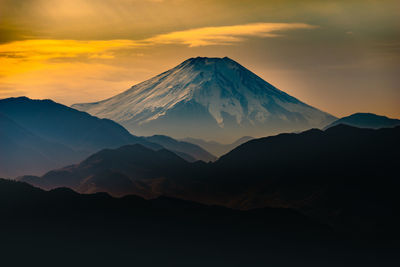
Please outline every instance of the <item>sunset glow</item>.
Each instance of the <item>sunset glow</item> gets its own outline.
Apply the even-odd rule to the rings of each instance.
[[[48,0],[11,1],[1,0],[0,7],[0,98],[24,95],[35,98],[50,98],[68,105],[78,102],[96,101],[109,97],[170,68],[190,57],[202,56],[221,57],[228,56],[240,62],[267,81],[284,91],[337,116],[341,116],[360,111],[370,111],[394,117],[400,117],[399,103],[398,72],[400,59],[399,46],[400,17],[396,13],[399,4],[395,1],[342,1],[324,2],[311,0],[299,2],[289,1],[197,1],[179,0],[149,1],[88,1],[82,0],[60,1],[55,6]]]

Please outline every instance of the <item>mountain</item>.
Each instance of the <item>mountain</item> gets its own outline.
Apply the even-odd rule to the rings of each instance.
[[[161,135],[154,135],[149,137],[144,137],[147,141],[158,144],[169,150],[174,152],[188,161],[191,162],[198,160],[201,160],[205,162],[214,161],[218,158],[211,154],[200,146],[199,145],[184,141],[178,141],[170,137]],[[191,156],[191,158],[181,154],[182,152],[187,155]]]
[[[63,168],[51,171],[41,177],[31,176],[24,176],[19,178],[20,181],[24,181],[42,188],[49,189],[60,187],[68,187],[83,193],[107,192],[113,195],[118,196],[135,193],[141,195],[147,196],[152,195],[152,191],[145,192],[150,188],[142,185],[146,180],[152,183],[161,183],[178,170],[184,170],[190,164],[178,156],[174,153],[164,149],[156,151],[145,147],[139,144],[123,146],[117,149],[104,149],[92,155],[80,163]]]
[[[304,130],[314,127],[324,127],[336,118],[310,106],[279,90],[233,60],[228,58],[210,58],[198,57],[189,59],[169,70],[137,85],[122,93],[108,99],[99,102],[73,105],[72,107],[99,117],[111,119],[121,124],[136,135],[152,135],[156,133],[170,136],[181,139],[187,137],[197,138],[222,142],[231,142],[243,136],[264,136],[283,132]]]
[[[101,149],[106,148],[116,148],[126,144],[136,143],[140,143],[155,149],[160,149],[161,146],[147,142],[141,138],[132,135],[120,125],[108,119],[100,119],[83,112],[68,107],[50,100],[34,100],[24,97],[0,99],[0,112],[17,123],[36,135],[41,137],[49,141],[59,143],[67,146],[74,150],[83,152],[88,155]]]
[[[0,173],[1,177],[12,177],[27,174],[27,173],[34,174],[43,173],[53,168],[59,168],[74,162],[78,155],[70,148],[61,144],[50,142],[34,134],[16,123],[6,116],[0,113],[0,145],[1,149],[0,156]]]
[[[370,239],[357,242],[346,236],[342,237],[333,232],[330,228],[291,209],[283,208],[267,208],[248,211],[239,211],[216,206],[209,206],[187,201],[165,197],[147,200],[132,195],[121,198],[114,198],[104,193],[90,194],[79,194],[69,189],[61,188],[49,191],[44,191],[24,183],[0,179],[0,212],[2,216],[0,223],[0,249],[2,253],[2,264],[9,266],[88,266],[217,266],[282,266],[381,266],[383,258],[386,267],[398,264],[397,242],[391,248],[389,241]]]
[[[356,127],[363,128],[370,128],[375,129],[393,127],[400,125],[400,120],[396,119],[392,119],[385,116],[382,116],[371,113],[356,113],[349,116],[341,118],[333,122],[324,128],[327,129],[336,125],[340,124],[344,124]]]
[[[47,189],[62,186],[68,186],[82,192],[94,192],[105,191],[117,196],[131,193],[147,198],[153,198],[161,195],[214,205],[221,205],[233,208],[250,210],[255,208],[272,207],[291,208],[333,227],[338,231],[353,235],[363,235],[380,236],[385,230],[395,231],[400,216],[398,208],[400,200],[397,190],[400,185],[397,175],[398,171],[400,126],[376,130],[357,128],[345,125],[338,125],[323,131],[314,129],[299,133],[282,134],[249,141],[241,145],[212,163],[197,162],[188,163],[171,152],[163,151],[153,151],[140,145],[128,146],[112,150],[105,150],[90,157],[81,164],[50,172],[42,177],[23,177],[22,180]]]
[[[209,151],[218,157],[223,155],[227,153],[236,147],[254,138],[249,136],[245,136],[240,138],[234,142],[230,144],[225,144],[219,143],[215,141],[207,141],[200,139],[192,138],[188,137],[181,140],[194,144],[195,144]]]
[[[0,155],[0,175],[4,177],[13,177],[21,175],[41,175],[47,171],[74,163],[79,162],[91,154],[105,148],[117,148],[124,145],[133,144],[141,144],[149,148],[157,150],[164,148],[163,144],[180,156],[190,161],[203,160],[207,161],[216,160],[214,156],[198,146],[178,141],[168,137],[157,137],[147,138],[134,136],[119,124],[107,119],[101,119],[54,102],[50,100],[34,100],[24,97],[0,99],[0,142],[1,146]],[[151,139],[157,142],[152,142],[146,139]]]
[[[400,136],[400,126],[378,130],[357,128],[345,125],[337,125],[325,131],[314,129],[297,134],[282,134],[275,136],[252,140],[238,147],[216,161],[206,182],[210,188],[217,188],[213,194],[209,189],[207,194],[216,195],[227,195],[231,197],[220,198],[217,203],[245,209],[265,206],[290,207],[327,223],[342,231],[358,232],[376,232],[383,231],[382,227],[395,228],[394,222],[400,217],[398,207],[400,199],[396,191],[400,184],[397,178],[400,146],[398,140]]]

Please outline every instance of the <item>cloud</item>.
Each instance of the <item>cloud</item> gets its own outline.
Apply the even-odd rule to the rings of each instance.
[[[192,47],[218,45],[228,45],[243,41],[250,37],[261,37],[261,38],[282,36],[281,32],[284,31],[300,29],[313,29],[318,27],[302,23],[254,23],[240,25],[213,27],[204,27],[172,32],[164,34],[160,34],[149,38],[138,40],[68,40],[38,39],[17,41],[0,44],[0,58],[2,62],[0,69],[0,75],[9,75],[37,69],[48,68],[45,64],[77,61],[86,62],[95,60],[100,61],[105,61],[114,59],[128,50],[131,55],[143,55],[142,51],[139,51],[140,48],[148,48],[157,45],[185,45]]]
[[[246,37],[277,37],[282,36],[280,32],[289,30],[302,29],[315,29],[317,26],[301,23],[255,23],[239,25],[214,27],[207,27],[197,28],[157,35],[146,39],[138,40],[93,40],[89,41],[73,40],[40,39],[17,41],[0,44],[0,57],[34,59],[43,60],[53,58],[66,58],[82,56],[86,56],[90,58],[113,58],[113,53],[121,49],[130,49],[162,44],[166,45],[171,44],[183,44],[191,47],[215,45],[227,45],[245,40]]]
[[[248,24],[228,26],[212,27],[205,27],[173,32],[155,36],[144,41],[155,44],[184,44],[193,47],[215,45],[227,45],[238,42],[244,41],[245,37],[278,37],[282,35],[278,32],[299,29],[315,29],[317,26],[301,23],[254,23],[252,24]]]
[[[17,41],[0,45],[0,57],[18,58],[22,58],[34,60],[36,59],[43,60],[52,58],[67,57],[75,57],[85,55],[89,57],[106,58],[112,58],[112,52],[119,49],[129,47],[135,47],[144,46],[137,42],[130,40],[116,40],[94,41],[64,40],[48,40],[31,40]]]
[[[0,44],[0,76],[9,76],[21,73],[30,72],[45,69],[52,69],[62,67],[62,63],[69,62],[85,62],[90,63],[102,61],[102,62],[111,60],[115,58],[115,54],[122,49],[144,46],[136,41],[128,40],[85,41],[71,40],[25,40],[23,41],[16,41],[8,43]]]

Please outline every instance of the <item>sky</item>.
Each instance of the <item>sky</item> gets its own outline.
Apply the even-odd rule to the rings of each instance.
[[[228,56],[280,89],[304,102],[339,117],[358,112],[370,112],[400,119],[400,2],[396,0],[335,0],[327,1],[305,0],[92,0],[0,0],[0,98],[24,95],[33,98],[48,98],[67,105],[101,100],[110,97],[175,66],[188,58],[197,56],[220,57]]]

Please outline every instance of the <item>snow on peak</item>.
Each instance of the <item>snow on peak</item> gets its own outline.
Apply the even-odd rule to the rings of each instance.
[[[220,58],[197,57],[188,59],[175,67],[148,80],[133,86],[126,91],[113,97],[96,103],[86,104],[77,104],[72,106],[100,117],[110,118],[119,122],[129,121],[137,125],[145,124],[164,116],[169,110],[174,109],[178,103],[194,102],[204,107],[215,120],[222,129],[225,124],[224,118],[229,117],[236,121],[239,126],[245,121],[253,125],[262,124],[272,119],[287,120],[293,119],[293,113],[299,114],[312,125],[319,125],[325,122],[329,115],[307,105],[279,90],[230,58],[226,57]]]

